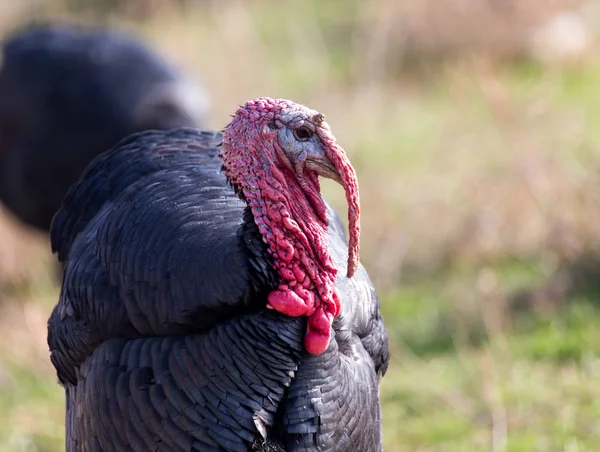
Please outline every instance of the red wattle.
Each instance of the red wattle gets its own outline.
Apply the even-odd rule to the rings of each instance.
[[[336,287],[333,288],[332,296],[333,302],[328,305],[329,310],[335,319],[341,312],[341,302],[340,298],[339,293]]]
[[[333,320],[333,316],[325,312],[322,307],[319,307],[312,316],[308,318],[307,332],[305,336],[304,343],[306,350],[311,354],[319,354],[324,352],[328,347],[331,335],[331,325]]]
[[[271,292],[268,296],[268,305],[279,312],[288,316],[295,317],[312,314],[314,310],[314,296],[307,296],[305,300],[302,298],[292,290],[278,290]],[[311,295],[313,293],[306,292]]]

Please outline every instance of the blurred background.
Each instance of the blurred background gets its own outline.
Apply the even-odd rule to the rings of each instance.
[[[0,37],[33,19],[51,18],[63,21],[106,24],[135,33],[188,74],[203,81],[214,101],[210,127],[221,130],[238,104],[256,96],[287,97],[325,113],[335,135],[350,156],[359,176],[363,216],[362,259],[378,289],[394,358],[382,383],[383,419],[386,451],[600,451],[600,45],[600,1],[592,0],[176,0],[4,0],[0,6]],[[59,295],[47,238],[19,223],[0,207],[0,451],[64,451],[64,398],[47,355],[46,320]],[[343,191],[325,181],[326,196],[344,212]]]

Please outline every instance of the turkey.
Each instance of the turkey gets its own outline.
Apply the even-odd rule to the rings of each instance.
[[[52,361],[66,393],[66,447],[68,451],[249,451],[382,451],[382,439],[378,384],[388,367],[388,341],[375,290],[359,258],[359,206],[357,178],[342,148],[336,142],[322,114],[290,101],[260,98],[241,105],[222,134],[183,128],[166,131],[148,131],[129,136],[90,163],[80,180],[69,191],[51,226],[52,247],[66,267],[60,298],[48,322],[48,341]],[[342,220],[320,194],[319,175],[342,183],[348,203],[349,241]]]
[[[68,190],[93,158],[130,134],[144,130],[203,126],[208,110],[208,97],[201,86],[185,80],[178,72],[139,42],[125,35],[105,29],[52,24],[29,25],[6,39],[3,45],[3,63],[0,72],[0,201],[23,222],[48,232],[52,218]]]

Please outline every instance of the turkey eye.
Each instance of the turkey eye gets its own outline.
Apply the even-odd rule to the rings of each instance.
[[[305,141],[311,138],[313,134],[313,132],[309,129],[305,127],[301,127],[297,129],[294,129],[294,135],[297,140],[301,141]]]

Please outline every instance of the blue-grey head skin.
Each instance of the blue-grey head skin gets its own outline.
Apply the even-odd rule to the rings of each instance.
[[[329,348],[318,356],[306,353],[303,342],[307,321],[302,317],[289,317],[265,308],[267,296],[278,284],[278,278],[249,206],[235,194],[221,169],[223,162],[218,155],[222,134],[183,129],[139,133],[123,140],[112,150],[96,158],[70,190],[51,226],[52,247],[66,267],[60,299],[49,320],[48,340],[52,360],[66,394],[66,451],[92,450],[257,451],[269,452],[295,451],[380,452],[382,448],[378,379],[385,373],[389,359],[387,333],[379,311],[379,303],[367,272],[361,265],[352,279],[345,276],[349,248],[342,221],[334,209],[328,206],[330,254],[338,271],[336,286],[341,295],[342,311],[333,323]]]
[[[209,95],[201,84],[186,77],[171,64],[134,37],[110,29],[43,23],[26,26],[4,39],[2,47],[2,65],[0,69],[0,201],[22,221],[43,230],[48,230],[52,219],[69,187],[78,179],[86,166],[95,156],[109,149],[127,135],[149,129],[168,129],[180,127],[205,127],[210,107]]]

